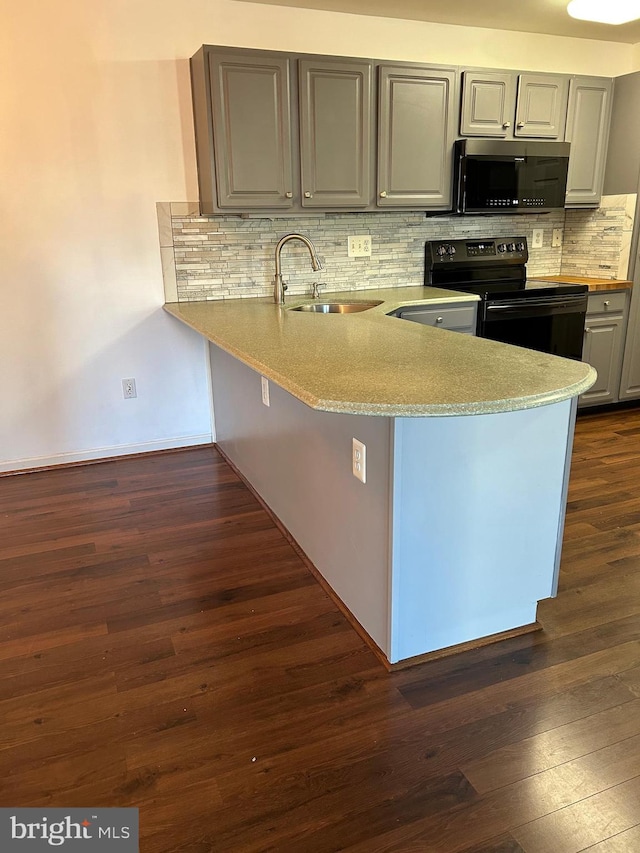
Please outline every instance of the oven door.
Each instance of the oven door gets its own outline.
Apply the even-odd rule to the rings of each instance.
[[[485,300],[479,322],[478,334],[483,337],[580,361],[582,353],[587,302],[586,294],[575,295],[536,297],[519,297],[507,299]]]

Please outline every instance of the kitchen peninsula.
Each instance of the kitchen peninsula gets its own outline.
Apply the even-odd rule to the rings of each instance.
[[[535,626],[537,601],[556,593],[576,397],[591,387],[596,375],[590,365],[387,316],[405,305],[473,304],[474,296],[430,288],[414,287],[340,293],[339,301],[374,301],[380,304],[361,313],[321,315],[293,310],[303,299],[279,307],[266,298],[166,304],[166,310],[210,341],[216,443],[296,540],[323,579],[361,627],[387,664],[403,664],[432,653]],[[352,475],[352,439],[366,445],[366,483]],[[265,401],[260,377],[271,380]]]

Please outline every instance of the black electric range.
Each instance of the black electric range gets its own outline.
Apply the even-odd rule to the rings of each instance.
[[[476,294],[481,297],[477,331],[479,336],[576,359],[581,359],[588,286],[528,279],[526,272],[528,250],[526,237],[457,239],[427,241],[425,248],[425,285]]]

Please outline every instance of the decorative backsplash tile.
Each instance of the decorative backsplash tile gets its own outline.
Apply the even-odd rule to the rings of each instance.
[[[607,278],[627,279],[628,274],[630,253],[637,194],[604,196],[599,209],[583,210],[566,210],[564,244],[561,269],[562,274]]]
[[[161,203],[157,206],[167,301],[209,300],[272,295],[276,244],[282,236],[295,231],[312,239],[325,269],[313,273],[307,250],[300,241],[289,242],[282,251],[282,272],[290,296],[309,294],[315,281],[326,291],[335,291],[423,284],[424,269],[424,243],[431,239],[527,237],[529,248],[528,275],[579,274],[613,278],[622,277],[618,261],[629,227],[629,211],[634,209],[626,197],[617,197],[599,211],[567,211],[517,216],[426,216],[422,213],[373,213],[339,214],[283,218],[242,218],[235,216],[198,216],[196,203]],[[347,235],[371,235],[372,257],[348,258]],[[564,229],[565,247],[551,247],[552,231],[556,228]],[[532,229],[544,229],[543,248],[532,249]],[[588,256],[595,272],[574,272]],[[170,268],[172,250],[176,274]],[[597,234],[605,228],[605,235],[600,241]]]

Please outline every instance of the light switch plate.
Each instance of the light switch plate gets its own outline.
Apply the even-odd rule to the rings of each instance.
[[[552,247],[558,247],[562,246],[563,239],[563,229],[559,228],[554,228],[552,234]]]

